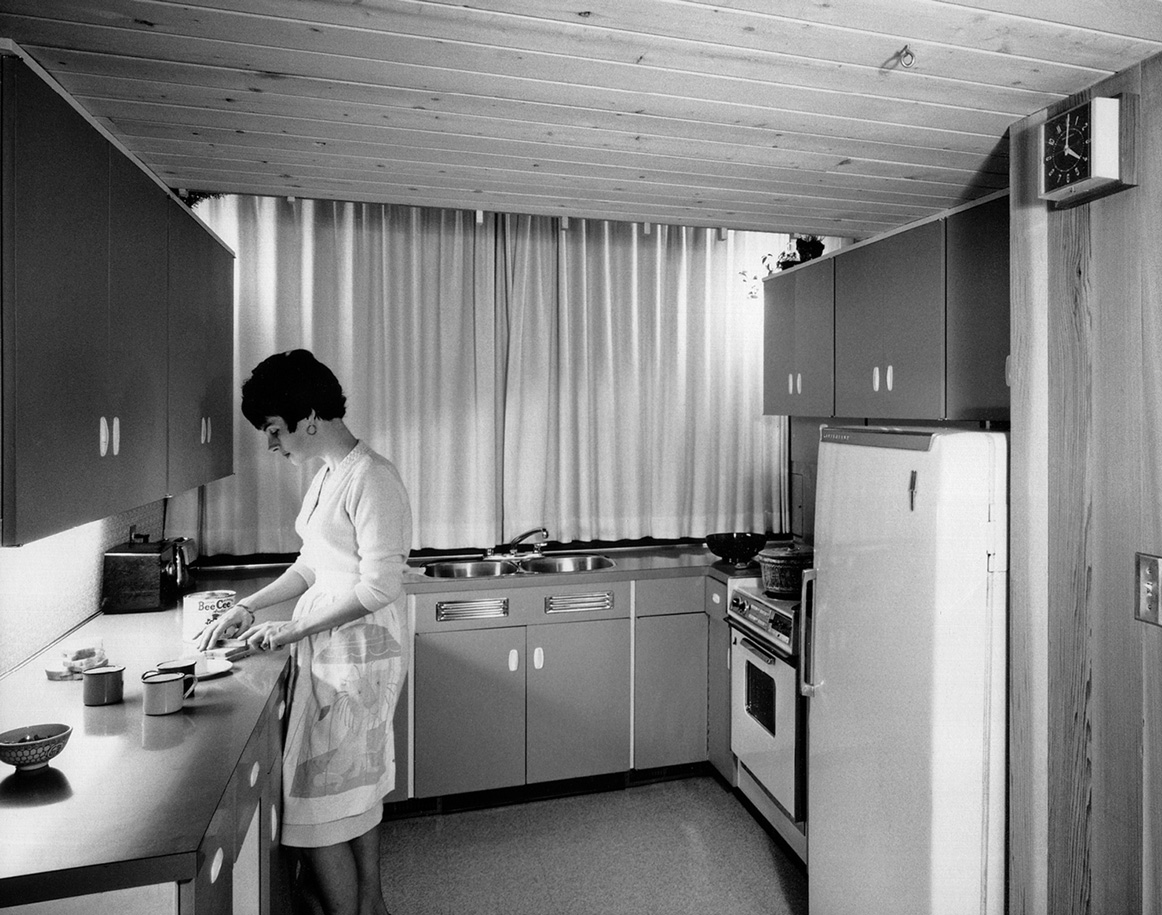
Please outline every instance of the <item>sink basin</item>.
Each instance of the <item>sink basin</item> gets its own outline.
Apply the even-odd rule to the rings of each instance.
[[[610,568],[614,566],[614,562],[606,556],[586,554],[566,555],[562,554],[542,556],[522,560],[521,565],[524,570],[531,573],[545,573],[590,571]]]
[[[431,577],[442,578],[460,578],[493,577],[520,572],[520,568],[517,563],[509,560],[457,560],[455,561],[440,561],[431,563],[425,566],[425,574]]]

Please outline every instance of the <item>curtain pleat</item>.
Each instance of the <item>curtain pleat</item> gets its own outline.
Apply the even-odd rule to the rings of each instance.
[[[265,356],[294,347],[307,347],[335,371],[348,396],[348,423],[354,433],[397,464],[412,499],[416,548],[480,548],[543,524],[559,541],[694,537],[718,530],[786,530],[785,419],[762,416],[762,292],[745,275],[764,273],[760,260],[785,245],[786,236],[701,229],[581,220],[499,215],[477,222],[472,212],[326,201],[224,196],[201,203],[198,214],[236,251],[235,390]],[[292,524],[312,472],[272,458],[239,412],[236,416],[233,477],[204,486],[205,511],[199,527],[197,493],[171,499],[169,533],[201,533],[206,554],[292,553],[300,547]]]

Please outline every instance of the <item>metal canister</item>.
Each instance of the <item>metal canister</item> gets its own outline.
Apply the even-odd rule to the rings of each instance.
[[[183,599],[183,628],[184,638],[188,641],[196,640],[199,634],[218,617],[233,607],[235,601],[236,593],[233,589],[195,592],[185,595]]]

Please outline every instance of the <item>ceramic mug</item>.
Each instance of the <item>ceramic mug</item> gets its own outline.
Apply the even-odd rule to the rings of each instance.
[[[161,662],[157,664],[157,671],[162,672],[177,672],[182,673],[185,681],[184,694],[186,700],[194,696],[197,680],[196,671],[197,659],[187,658]]]
[[[167,715],[181,710],[184,703],[184,675],[179,671],[169,672],[152,670],[142,674],[143,702],[143,710],[145,715]]]
[[[83,701],[85,706],[98,706],[119,703],[123,698],[123,666],[108,665],[93,668],[83,671]]]

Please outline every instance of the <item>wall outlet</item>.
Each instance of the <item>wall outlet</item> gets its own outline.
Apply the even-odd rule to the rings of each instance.
[[[1136,556],[1136,575],[1137,595],[1135,617],[1142,621],[1162,626],[1162,617],[1160,617],[1160,603],[1162,603],[1162,558],[1152,555],[1138,552]]]

